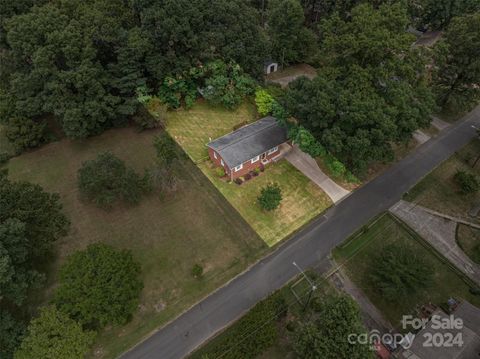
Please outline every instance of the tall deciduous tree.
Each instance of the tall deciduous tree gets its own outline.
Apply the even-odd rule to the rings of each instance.
[[[436,53],[435,60],[437,68],[435,72],[434,81],[438,96],[439,101],[442,106],[463,109],[467,109],[480,101],[480,16],[480,12],[475,14],[454,18],[440,43],[436,46]]]
[[[133,258],[131,252],[124,250],[116,250],[110,246],[101,243],[88,246],[86,250],[77,252],[70,256],[60,271],[60,284],[55,297],[58,308],[89,328],[100,328],[110,324],[125,324],[138,305],[138,298],[143,286],[139,278],[140,272],[140,266]]]
[[[28,260],[41,259],[50,248],[53,242],[66,234],[69,226],[69,221],[62,212],[62,206],[60,202],[58,194],[51,194],[46,192],[38,185],[31,184],[27,182],[13,182],[8,179],[6,171],[0,171],[0,223],[3,224],[10,219],[15,219],[25,224],[24,235],[28,242],[29,253]]]
[[[312,31],[305,27],[304,11],[299,0],[270,0],[268,22],[268,31],[271,43],[272,52],[272,57],[283,64],[293,63],[305,61],[315,52],[316,38]]]
[[[26,237],[26,224],[16,219],[8,219],[0,225],[0,298],[4,300],[7,299],[17,305],[21,305],[26,298],[27,292],[30,288],[39,286],[45,277],[35,270],[29,260],[30,249],[28,240]]]
[[[314,359],[318,358],[333,359],[341,358],[364,359],[371,358],[372,354],[370,349],[367,345],[357,344],[352,344],[348,342],[349,334],[360,334],[365,332],[365,329],[361,323],[360,312],[357,304],[351,298],[344,296],[339,297],[331,297],[322,302],[318,317],[314,321],[305,323],[298,328],[294,334],[294,349],[300,359]]]
[[[3,359],[12,359],[15,351],[19,346],[23,337],[25,330],[25,326],[22,322],[18,320],[7,311],[1,308],[0,309],[0,357]]]
[[[325,148],[356,172],[361,172],[373,161],[392,159],[391,142],[408,140],[415,129],[429,125],[429,115],[434,107],[434,98],[425,80],[425,69],[426,59],[422,51],[412,48],[413,38],[404,32],[409,20],[405,9],[400,4],[390,5],[381,5],[378,10],[366,3],[353,9],[351,20],[344,20],[335,15],[322,23],[322,50],[324,66],[318,77],[311,81],[304,78],[292,83],[285,97],[284,103],[288,111],[298,119],[301,125],[308,129]]]
[[[28,328],[27,333],[20,347],[15,354],[15,359],[49,358],[50,359],[63,359],[67,358],[76,359],[80,359],[85,358],[86,353],[93,342],[95,334],[89,331],[83,331],[81,325],[71,319],[65,314],[61,312],[54,307],[47,307],[42,309],[39,317],[32,320]]]

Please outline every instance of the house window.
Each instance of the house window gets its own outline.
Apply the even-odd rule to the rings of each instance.
[[[251,158],[251,162],[252,164],[258,161],[259,161],[260,157],[261,156],[258,156],[254,157],[252,160]]]
[[[217,159],[217,155],[216,152],[213,152],[214,158]]]
[[[268,154],[271,154],[277,151],[278,150],[278,146],[275,146],[275,147],[269,150],[268,149]]]
[[[234,170],[236,171],[234,172],[236,172],[240,171],[243,167],[243,164],[239,164],[241,165],[236,166]]]

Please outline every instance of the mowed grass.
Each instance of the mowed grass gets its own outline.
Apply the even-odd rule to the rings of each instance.
[[[458,170],[462,170],[476,174],[480,179],[480,160],[474,168],[471,166],[476,158],[480,155],[480,140],[476,139],[470,143],[442,164],[420,182],[405,196],[406,200],[414,202],[422,206],[450,215],[458,217],[467,217],[474,222],[480,219],[469,217],[469,212],[474,206],[480,204],[480,193],[465,195],[461,194],[459,187],[453,179],[455,174]]]
[[[168,113],[167,130],[170,134],[181,146],[195,163],[208,158],[208,153],[206,145],[210,141],[233,131],[235,126],[255,121],[255,109],[254,105],[248,102],[244,102],[239,108],[234,111],[230,111],[218,106],[214,106],[204,101],[198,101],[192,109],[188,110],[179,110]]]
[[[453,269],[432,250],[415,234],[407,230],[404,224],[400,224],[387,213],[371,224],[367,231],[355,236],[344,244],[333,251],[334,257],[339,265],[343,265],[350,278],[368,297],[372,302],[394,326],[400,327],[400,321],[403,315],[411,314],[415,315],[415,307],[431,302],[437,305],[445,304],[450,297],[463,298],[480,307],[480,297],[469,293],[469,287],[461,275]],[[395,303],[391,303],[385,300],[380,293],[376,290],[375,285],[370,278],[370,274],[375,266],[377,255],[381,252],[382,248],[395,242],[400,245],[409,247],[416,253],[430,263],[434,274],[433,281],[425,284],[423,289]]]
[[[242,216],[269,246],[274,245],[321,213],[332,204],[331,200],[321,189],[285,160],[268,165],[263,173],[240,185],[220,179],[216,173],[213,164],[209,161],[198,164],[200,168],[227,199],[239,212]],[[274,182],[279,184],[282,192],[282,200],[279,208],[269,212],[264,210],[258,205],[257,200],[262,188],[268,184]]]
[[[308,222],[329,207],[332,203],[326,194],[286,161],[269,165],[264,173],[240,186],[220,179],[216,173],[209,159],[206,145],[210,139],[214,139],[233,131],[235,126],[252,122],[256,120],[254,106],[246,101],[238,110],[230,111],[212,106],[205,102],[198,102],[190,111],[181,110],[169,113],[167,124],[167,130],[197,164],[202,171],[249,224],[268,245],[272,246]],[[281,187],[283,199],[280,208],[271,212],[263,211],[256,202],[262,187],[271,182],[277,182]]]
[[[94,349],[90,355],[91,358],[114,358],[137,343],[160,326],[166,323],[236,275],[266,252],[268,248],[191,161],[187,160],[178,168],[179,188],[175,193],[163,194],[153,193],[142,199],[138,206],[117,206],[108,212],[80,200],[76,181],[77,171],[83,161],[94,158],[102,151],[111,151],[140,172],[155,162],[155,156],[152,140],[158,131],[139,133],[129,128],[108,131],[102,135],[81,142],[65,140],[47,145],[38,150],[12,159],[9,164],[10,177],[14,180],[25,180],[42,185],[47,191],[59,193],[66,214],[72,222],[69,235],[56,244],[56,252],[48,273],[47,289],[36,296],[31,309],[48,302],[51,298],[58,279],[58,269],[68,255],[77,250],[83,249],[90,243],[101,242],[132,250],[134,257],[141,264],[144,287],[138,309],[129,323],[125,326],[108,328],[100,333]],[[204,267],[204,279],[193,279],[190,271],[196,262]]]
[[[456,239],[458,244],[465,253],[470,259],[480,265],[480,229],[469,226],[462,224],[458,224],[456,234]]]

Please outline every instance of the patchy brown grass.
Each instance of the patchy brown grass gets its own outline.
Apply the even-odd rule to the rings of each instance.
[[[109,328],[100,333],[94,351],[90,357],[114,358],[153,331],[229,280],[266,252],[267,247],[256,234],[190,160],[186,160],[177,170],[180,188],[176,192],[162,195],[154,193],[145,198],[136,206],[119,206],[107,212],[81,200],[77,188],[76,178],[78,169],[83,161],[93,158],[103,151],[111,151],[139,172],[154,164],[155,158],[152,140],[159,131],[138,132],[129,128],[108,131],[100,136],[81,141],[64,140],[46,145],[38,150],[12,159],[9,164],[10,177],[15,180],[25,180],[42,185],[47,191],[59,193],[66,213],[72,223],[69,235],[57,243],[55,256],[50,266],[46,290],[38,294],[35,300],[31,303],[32,309],[50,300],[58,279],[58,269],[68,255],[95,242],[104,242],[116,247],[131,249],[135,259],[141,263],[144,286],[139,306],[130,323],[124,326]],[[193,278],[190,270],[196,262],[204,267],[204,277],[200,280]]]

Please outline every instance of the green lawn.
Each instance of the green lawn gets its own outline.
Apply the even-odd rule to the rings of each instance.
[[[154,193],[143,199],[139,205],[134,207],[120,206],[108,211],[98,209],[91,204],[80,201],[76,183],[77,171],[83,161],[93,158],[101,151],[110,150],[139,171],[153,164],[155,159],[152,143],[154,135],[159,131],[137,133],[133,128],[112,130],[84,141],[65,140],[49,144],[37,150],[12,159],[8,165],[11,178],[17,180],[25,180],[40,184],[48,191],[59,193],[66,212],[72,223],[69,235],[57,243],[55,256],[49,269],[47,289],[36,295],[31,305],[33,311],[37,305],[48,303],[57,282],[59,265],[64,262],[66,256],[95,242],[105,242],[117,247],[131,249],[136,259],[141,263],[144,286],[139,307],[129,324],[121,327],[108,328],[100,334],[90,358],[114,358],[162,325],[182,312],[239,273],[265,253],[268,248],[193,163],[188,160],[178,169],[179,187],[178,192],[162,195]],[[194,279],[190,270],[196,262],[203,266],[205,275],[201,280]]]
[[[475,262],[480,264],[480,230],[476,228],[462,224],[458,224],[456,235],[457,242],[467,256]]]
[[[238,211],[242,216],[269,246],[274,245],[321,213],[332,204],[328,196],[317,186],[284,159],[266,167],[265,171],[258,176],[240,185],[220,179],[215,171],[215,167],[208,161],[199,164],[200,168],[227,199]],[[278,183],[281,189],[283,198],[279,208],[270,212],[264,211],[257,203],[257,198],[260,194],[261,188],[272,182]]]
[[[468,286],[461,275],[450,267],[445,261],[440,259],[433,250],[427,247],[421,239],[405,227],[394,220],[389,214],[385,214],[372,224],[367,231],[356,235],[343,245],[335,249],[333,253],[338,264],[345,266],[346,271],[355,284],[361,289],[394,326],[398,326],[403,314],[415,314],[415,307],[431,302],[438,305],[444,304],[450,297],[465,298],[475,305],[480,306],[480,297],[470,293]],[[389,303],[375,290],[375,286],[370,279],[369,274],[375,265],[375,258],[383,247],[393,242],[410,247],[417,253],[430,262],[434,272],[434,279],[432,283],[427,283],[424,289],[396,303]]]
[[[203,101],[199,101],[193,108],[187,111],[182,109],[168,113],[167,130],[171,135],[182,147],[195,163],[208,158],[208,153],[206,145],[211,140],[219,137],[233,131],[235,126],[248,123],[255,120],[255,108],[253,104],[246,102],[238,109],[234,111],[226,110],[219,106],[215,106]]]
[[[203,172],[250,225],[269,246],[274,245],[321,213],[332,204],[328,196],[288,162],[284,161],[267,166],[265,172],[240,186],[221,180],[215,172],[212,164],[208,159],[206,144],[210,138],[214,139],[232,131],[235,125],[255,121],[255,109],[250,103],[244,103],[237,111],[227,111],[200,101],[189,111],[180,110],[170,113],[167,122],[167,130],[198,165]],[[257,204],[256,200],[262,187],[271,182],[276,182],[281,186],[283,199],[280,208],[272,212],[263,211]]]
[[[458,169],[474,173],[480,178],[480,160],[474,169],[471,165],[480,152],[480,140],[474,140],[442,164],[419,183],[405,196],[406,200],[414,202],[431,209],[454,216],[461,217],[469,217],[468,213],[472,207],[480,202],[480,192],[473,195],[463,195],[459,193],[459,189],[453,178]],[[476,220],[471,217],[470,220]]]

